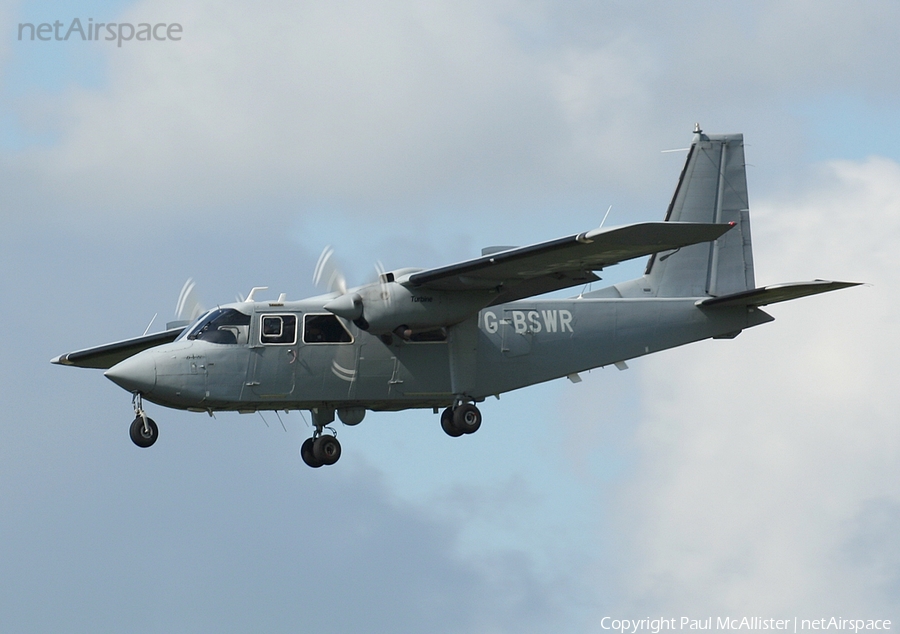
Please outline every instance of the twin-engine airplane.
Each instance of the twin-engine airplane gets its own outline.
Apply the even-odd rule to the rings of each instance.
[[[747,328],[774,320],[758,307],[856,285],[824,280],[755,287],[742,135],[704,135],[698,125],[665,220],[594,230],[524,247],[488,247],[479,258],[428,270],[408,268],[381,273],[377,282],[347,290],[334,274],[331,293],[298,301],[257,301],[255,289],[245,301],[219,306],[190,323],[171,324],[162,332],[61,355],[52,363],[106,369],[105,376],[132,394],[135,416],[129,434],[137,446],[150,447],[158,438],[158,427],[143,409],[143,399],[171,408],[212,413],[217,411],[310,410],[315,431],[301,446],[302,459],[311,467],[334,464],[342,451],[331,425],[337,415],[346,426],[359,424],[367,411],[432,408],[446,434],[456,437],[477,431],[483,419],[476,405],[487,397],[561,377],[579,381],[579,372],[611,364],[624,369],[625,360],[708,338],[731,339]],[[535,298],[546,293],[598,281],[597,272],[616,263],[650,255],[643,277],[567,299]],[[328,259],[324,257],[316,274],[321,277]]]

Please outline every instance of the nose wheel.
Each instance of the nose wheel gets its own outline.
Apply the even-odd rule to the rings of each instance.
[[[133,400],[135,414],[135,418],[130,427],[130,436],[132,440],[138,447],[145,448],[152,446],[158,438],[158,427],[154,421],[145,413],[142,407],[142,401],[140,393],[135,393]]]
[[[155,443],[158,437],[158,428],[155,422],[150,418],[145,416],[137,416],[130,426],[130,435],[132,440],[138,447],[145,448],[149,447]]]
[[[444,410],[441,416],[441,426],[445,433],[452,437],[457,437],[467,434],[473,433],[479,429],[482,421],[482,415],[476,406],[471,403],[462,403],[456,406],[448,408]]]

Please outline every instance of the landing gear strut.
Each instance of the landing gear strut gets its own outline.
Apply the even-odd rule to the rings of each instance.
[[[326,411],[321,412],[313,410],[313,422],[316,427],[313,437],[304,441],[300,449],[301,458],[309,466],[315,468],[336,463],[341,456],[341,446],[335,435],[325,434],[324,431],[326,424],[333,421],[334,413],[332,409],[329,417]]]
[[[133,399],[133,403],[135,414],[135,418],[130,427],[130,435],[132,440],[138,447],[145,448],[152,446],[158,438],[158,428],[156,424],[144,411],[142,407],[142,399],[140,393],[135,393]]]
[[[469,434],[473,433],[479,429],[482,421],[482,415],[476,406],[471,403],[461,403],[455,406],[445,409],[441,415],[441,426],[445,433],[452,437],[458,437],[465,434]]]

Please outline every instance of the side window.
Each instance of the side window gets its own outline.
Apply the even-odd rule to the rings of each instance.
[[[303,341],[308,344],[327,343],[352,343],[352,336],[334,314],[308,314],[304,316],[304,322]]]
[[[263,344],[280,344],[291,345],[297,342],[297,319],[295,315],[262,315],[261,320],[260,339]]]

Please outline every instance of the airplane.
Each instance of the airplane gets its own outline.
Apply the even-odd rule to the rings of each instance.
[[[164,331],[60,355],[51,363],[105,370],[105,376],[132,394],[135,417],[129,436],[138,447],[149,447],[158,440],[158,426],[144,411],[143,400],[171,408],[207,413],[309,410],[315,430],[304,442],[299,453],[306,464],[315,468],[336,463],[342,452],[332,424],[336,416],[347,426],[359,425],[367,412],[428,408],[440,416],[440,426],[451,438],[475,433],[483,421],[477,405],[488,397],[563,377],[579,383],[581,372],[610,365],[624,369],[628,360],[696,341],[734,338],[745,329],[774,320],[759,307],[860,284],[825,280],[755,286],[743,141],[743,134],[707,135],[697,126],[664,221],[595,229],[524,247],[485,247],[479,257],[437,268],[381,271],[376,282],[348,289],[340,275],[329,267],[330,249],[323,253],[316,271],[318,281],[331,272],[329,293],[301,300],[256,300],[257,286],[244,301],[220,305],[190,322],[171,322]],[[566,299],[541,295],[599,281],[598,272],[617,263],[649,255],[643,276]]]

